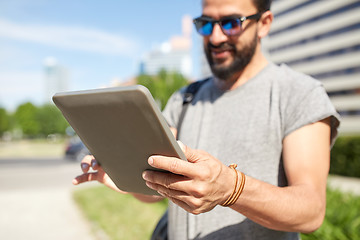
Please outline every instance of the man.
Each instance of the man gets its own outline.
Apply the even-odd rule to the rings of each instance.
[[[312,78],[293,71],[284,65],[279,67],[267,61],[261,52],[260,40],[268,34],[273,18],[268,0],[202,0],[202,16],[194,20],[198,32],[203,35],[204,49],[214,77],[200,88],[186,112],[178,138],[186,145],[182,146],[188,161],[161,156],[153,156],[148,159],[148,163],[157,168],[168,170],[173,173],[165,173],[146,171],[143,176],[148,186],[170,200],[169,213],[169,239],[299,239],[299,232],[311,232],[319,228],[325,215],[326,193],[326,181],[329,168],[330,148],[336,136],[339,123],[338,116],[320,83]],[[92,180],[97,180],[114,189],[118,190],[92,157],[89,156],[82,161],[84,174],[74,179],[74,184]],[[175,135],[182,107],[183,89],[172,96],[163,112]],[[135,195],[138,199],[148,202],[159,200],[159,197]],[[90,163],[98,172],[94,174],[87,173]],[[238,170],[235,170],[233,163],[238,164]]]

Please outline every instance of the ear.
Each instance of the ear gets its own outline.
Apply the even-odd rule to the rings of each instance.
[[[273,19],[273,15],[271,11],[268,11],[264,12],[258,22],[258,36],[260,39],[263,38],[268,35]]]

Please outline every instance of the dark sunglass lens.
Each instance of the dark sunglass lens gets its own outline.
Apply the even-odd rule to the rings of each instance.
[[[197,20],[195,24],[196,26],[197,31],[201,34],[201,35],[206,36],[210,35],[212,33],[213,25],[210,21],[204,20]]]
[[[225,34],[231,35],[235,35],[240,33],[241,29],[241,21],[238,19],[225,19],[221,21],[221,23],[222,29],[227,33]]]

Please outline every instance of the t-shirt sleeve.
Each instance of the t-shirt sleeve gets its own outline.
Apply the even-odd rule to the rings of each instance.
[[[292,89],[297,92],[287,96],[292,99],[289,102],[289,106],[287,110],[285,125],[285,136],[302,127],[309,124],[314,123],[329,117],[331,118],[331,145],[333,145],[337,135],[340,122],[340,117],[338,113],[337,113],[321,83],[313,79],[313,83],[305,87]]]

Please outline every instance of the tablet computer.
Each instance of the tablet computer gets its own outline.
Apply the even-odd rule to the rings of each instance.
[[[148,165],[147,160],[151,155],[156,155],[173,156],[186,160],[185,156],[172,133],[148,89],[140,84],[135,86],[119,87],[69,92],[58,93],[53,96],[53,100],[56,105],[77,134],[118,188],[124,191],[140,193],[150,195],[158,195],[157,192],[147,187],[142,177],[143,170],[158,170]]]

